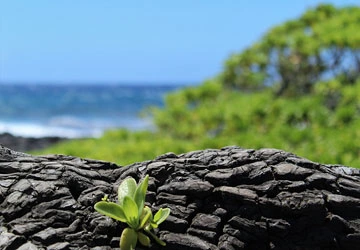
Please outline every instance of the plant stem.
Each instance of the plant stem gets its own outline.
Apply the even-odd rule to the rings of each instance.
[[[149,230],[145,229],[143,230],[150,235],[156,242],[162,246],[166,246],[166,243],[159,238]]]

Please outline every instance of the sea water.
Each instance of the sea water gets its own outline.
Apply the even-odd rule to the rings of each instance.
[[[0,133],[7,132],[18,136],[33,137],[56,136],[72,138],[91,137],[100,137],[106,129],[120,128],[124,128],[132,130],[147,129],[152,129],[153,125],[150,117],[145,117],[140,115],[147,107],[152,106],[162,107],[164,104],[164,97],[168,93],[182,87],[179,85],[129,85],[93,84],[89,85],[81,84],[76,85],[72,84],[0,84]]]

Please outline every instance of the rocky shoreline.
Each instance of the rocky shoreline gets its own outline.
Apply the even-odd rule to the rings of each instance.
[[[40,137],[42,138],[28,137],[16,136],[9,133],[1,133],[0,136],[0,145],[10,148],[17,151],[26,152],[34,150],[43,149],[48,147],[52,145],[65,140],[69,140],[68,138],[58,137]]]

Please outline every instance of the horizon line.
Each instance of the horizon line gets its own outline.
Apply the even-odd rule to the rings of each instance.
[[[0,85],[65,85],[107,85],[130,86],[130,85],[135,86],[182,86],[188,86],[197,85],[201,83],[202,82],[194,81],[139,81],[0,81]]]

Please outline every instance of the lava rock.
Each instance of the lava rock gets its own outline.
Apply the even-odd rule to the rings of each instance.
[[[69,140],[68,138],[53,136],[48,136],[36,138],[34,137],[30,137],[16,136],[9,133],[1,133],[0,136],[0,145],[19,151],[27,151],[43,149],[47,148],[52,145],[58,143],[62,141]]]
[[[125,225],[96,212],[93,207],[104,195],[108,195],[110,200],[116,201],[118,184],[130,175],[138,181],[144,178],[146,174],[150,174],[147,205],[156,210],[162,207],[171,207],[171,214],[165,222],[160,225],[158,236],[168,244],[164,248],[154,243],[150,249],[189,249],[193,250],[238,249],[357,249],[360,243],[360,170],[349,167],[316,163],[284,151],[273,149],[243,149],[233,146],[220,149],[199,150],[178,155],[171,153],[164,154],[151,161],[142,162],[123,167],[107,162],[61,155],[34,156],[14,151],[0,146],[0,249],[119,249],[119,237]],[[149,249],[138,246],[140,250]]]

